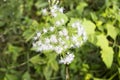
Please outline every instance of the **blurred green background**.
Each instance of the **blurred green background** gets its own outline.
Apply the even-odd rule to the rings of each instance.
[[[49,7],[48,1],[46,0],[0,0],[0,80],[65,80],[65,65],[59,64],[57,63],[56,58],[57,57],[53,58],[55,56],[51,54],[46,54],[38,53],[34,51],[31,50],[32,44],[32,38],[36,31],[36,27],[40,27],[46,23],[47,21],[47,17],[42,16],[41,10],[44,8]],[[69,70],[70,80],[120,80],[120,0],[60,0],[59,4],[57,5],[64,7],[64,13],[70,18],[78,18],[82,20],[84,24],[88,26],[89,27],[85,27],[90,35],[88,35],[88,41],[82,46],[81,47],[74,50],[75,54],[75,59],[69,66]]]

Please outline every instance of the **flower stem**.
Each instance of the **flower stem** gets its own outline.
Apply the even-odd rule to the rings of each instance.
[[[66,80],[70,80],[69,71],[68,65],[66,63]]]

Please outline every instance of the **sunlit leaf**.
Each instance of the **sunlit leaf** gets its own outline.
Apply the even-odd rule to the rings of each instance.
[[[95,29],[96,27],[94,23],[89,20],[84,19],[82,24],[83,24],[84,29],[85,28],[87,34],[90,35],[95,33]]]
[[[105,47],[101,52],[102,57],[101,55],[102,59],[107,67],[108,68],[110,68],[112,64],[113,60],[113,51],[111,47]]]
[[[97,21],[98,18],[97,17],[95,13],[91,12],[90,15],[91,13],[91,17],[93,21]]]
[[[115,39],[118,33],[118,31],[112,24],[108,23],[109,24],[106,24],[107,31],[108,33],[107,34],[113,38],[114,39]]]
[[[108,42],[105,35],[101,34],[102,35],[98,35],[97,38],[97,45],[100,46],[101,50],[102,48],[101,52],[101,56],[103,61],[107,67],[108,68],[110,68],[112,64],[113,60],[113,53],[114,53],[112,48],[108,46]]]
[[[97,45],[101,47],[102,49],[106,46],[108,46],[108,40],[107,40],[105,35],[101,34],[102,35],[97,35]]]

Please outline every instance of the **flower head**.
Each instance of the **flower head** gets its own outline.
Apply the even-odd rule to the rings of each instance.
[[[68,54],[63,58],[59,61],[59,63],[68,64],[69,64],[74,60],[74,56],[75,57],[73,53],[69,53],[68,51]]]

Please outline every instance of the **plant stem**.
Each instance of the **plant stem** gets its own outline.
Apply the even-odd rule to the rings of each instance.
[[[66,63],[66,80],[70,80],[69,71],[68,65]]]

